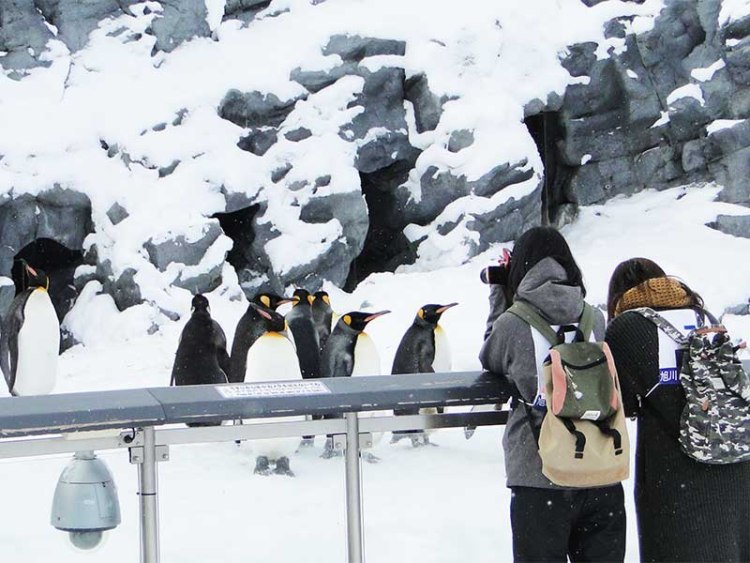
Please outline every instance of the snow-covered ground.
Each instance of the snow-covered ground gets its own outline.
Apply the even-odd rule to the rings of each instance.
[[[313,448],[301,451],[291,459],[296,478],[253,476],[252,444],[211,444],[171,447],[171,461],[159,464],[162,561],[183,563],[212,561],[335,562],[346,559],[344,460],[321,460],[322,439]],[[467,442],[461,429],[441,430],[432,437],[439,447],[414,449],[402,442],[394,446],[383,440],[374,451],[383,461],[363,467],[366,557],[369,562],[494,562],[511,560],[509,493],[505,486],[500,427],[483,427]],[[603,305],[609,275],[618,261],[638,255],[652,258],[703,294],[710,309],[717,313],[750,297],[750,240],[726,236],[703,225],[719,214],[747,214],[746,208],[714,202],[718,187],[704,186],[645,193],[582,209],[578,222],[563,229],[584,272],[590,303]],[[0,478],[4,484],[0,514],[0,551],[3,561],[25,562],[53,560],[63,562],[83,560],[131,563],[138,560],[137,472],[124,451],[99,452],[112,469],[119,491],[123,522],[96,553],[80,554],[66,547],[65,535],[49,526],[49,510],[56,481],[69,456],[0,461]],[[499,247],[463,266],[435,271],[372,275],[351,295],[329,287],[336,311],[389,309],[394,312],[372,323],[370,333],[380,349],[384,371],[388,372],[397,344],[419,306],[431,302],[461,304],[445,314],[443,324],[451,339],[455,370],[478,370],[477,354],[482,341],[488,289],[479,282],[478,271],[501,253]],[[78,307],[74,324],[87,342],[63,353],[56,393],[167,385],[177,338],[185,321],[165,324],[152,336],[145,334],[150,322],[147,306],[117,313],[101,295]],[[208,296],[215,316],[231,338],[245,306],[230,282]],[[631,482],[627,482],[628,516],[628,561],[638,561]],[[750,337],[750,317],[724,317],[736,336]]]

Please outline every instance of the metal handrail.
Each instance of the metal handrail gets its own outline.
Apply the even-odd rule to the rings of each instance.
[[[383,415],[359,417],[359,413],[369,411],[390,411],[401,408],[454,407],[505,403],[510,395],[507,381],[487,373],[462,372],[458,373],[395,375],[296,381],[193,386],[63,394],[43,396],[0,398],[0,458],[33,456],[87,450],[128,449],[131,462],[138,465],[139,484],[141,563],[159,563],[157,462],[168,460],[168,445],[322,434],[336,435],[346,446],[347,537],[349,563],[361,563],[363,559],[363,519],[361,497],[360,441],[363,434],[375,432],[505,424],[508,411],[478,412],[456,412],[399,416]],[[235,421],[239,419],[262,419],[251,424],[183,427],[182,423]],[[330,415],[334,417],[321,420],[290,421],[283,416]]]

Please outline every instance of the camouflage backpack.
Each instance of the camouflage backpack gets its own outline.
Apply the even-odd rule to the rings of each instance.
[[[727,464],[750,460],[750,378],[743,368],[725,327],[717,323],[693,330],[685,336],[663,317],[650,308],[632,309],[648,319],[679,345],[682,359],[679,369],[679,378],[687,399],[680,420],[678,441],[683,451],[697,461],[710,464]]]

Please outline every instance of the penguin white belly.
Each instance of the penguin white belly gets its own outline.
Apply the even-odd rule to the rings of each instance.
[[[380,375],[380,360],[378,352],[374,342],[370,336],[363,332],[358,335],[354,350],[354,358],[352,376],[371,375]]]
[[[248,351],[247,356],[245,382],[302,380],[298,360],[294,346],[287,336],[277,333],[267,333],[258,339]],[[271,460],[275,460],[281,457],[289,457],[295,452],[300,440],[298,436],[289,438],[272,438],[252,441],[253,450],[256,456],[266,456]],[[304,421],[304,416],[274,418],[274,420],[295,421]],[[244,423],[257,423],[268,422],[263,419],[250,419]]]
[[[435,352],[432,366],[435,373],[443,373],[450,372],[452,368],[451,353],[447,335],[440,325],[437,325],[434,330],[434,342]],[[432,407],[420,409],[420,414],[437,414],[437,408]],[[425,432],[428,436],[436,430],[432,429],[426,429]]]
[[[452,368],[451,354],[450,347],[447,335],[440,325],[437,325],[434,330],[435,348],[435,353],[433,363],[433,368],[435,373],[439,373],[450,372]]]
[[[376,345],[370,336],[363,332],[359,334],[354,349],[354,360],[352,376],[362,376],[381,375],[380,366],[380,357]],[[389,416],[393,413],[389,411],[367,411],[361,413],[361,417]],[[383,432],[375,432],[372,436],[372,441],[374,447],[382,440]]]
[[[60,342],[60,329],[58,319],[48,293],[42,289],[37,289],[30,294],[24,306],[24,321],[17,336],[18,356],[13,392],[20,396],[47,394],[51,392],[55,385]]]

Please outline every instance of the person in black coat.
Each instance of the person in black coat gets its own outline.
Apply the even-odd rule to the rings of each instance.
[[[677,345],[650,321],[631,309],[650,306],[683,333],[689,332],[703,311],[701,297],[683,283],[667,276],[657,264],[645,258],[634,258],[621,263],[615,270],[610,281],[608,301],[609,322],[606,339],[614,358],[619,376],[626,415],[637,418],[637,439],[635,463],[635,500],[641,560],[645,562],[731,562],[750,561],[750,462],[721,465],[711,465],[695,461],[682,452],[677,440],[680,416],[686,401],[684,392],[675,374]]]

